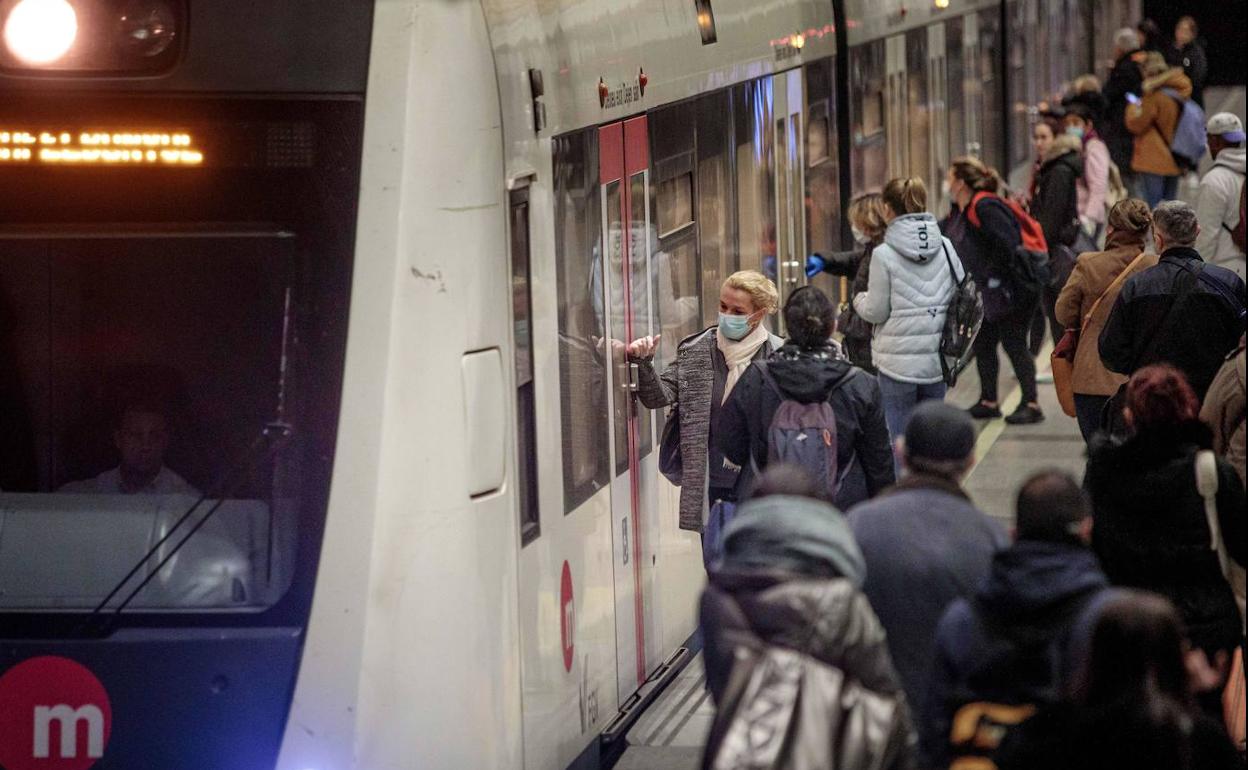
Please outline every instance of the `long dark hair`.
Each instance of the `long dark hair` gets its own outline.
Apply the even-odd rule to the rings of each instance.
[[[825,347],[833,331],[836,315],[835,306],[825,293],[813,286],[804,286],[790,294],[785,304],[784,311],[786,326],[790,340],[802,350],[816,350]]]

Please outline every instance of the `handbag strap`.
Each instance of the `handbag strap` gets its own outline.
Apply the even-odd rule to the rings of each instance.
[[[1095,313],[1101,303],[1106,297],[1117,289],[1121,287],[1147,255],[1143,250],[1141,253],[1124,268],[1094,302],[1089,311],[1084,317],[1083,324],[1085,326],[1089,323],[1091,318]]]
[[[1216,458],[1213,450],[1201,450],[1196,454],[1194,464],[1197,488],[1204,501],[1205,514],[1210,533],[1210,550],[1217,552],[1220,569],[1229,580],[1228,568],[1229,564],[1226,548],[1219,524],[1216,498],[1219,485]]]

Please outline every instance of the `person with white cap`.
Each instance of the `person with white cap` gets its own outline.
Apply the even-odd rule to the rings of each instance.
[[[1201,229],[1194,248],[1208,262],[1234,271],[1241,279],[1245,277],[1245,252],[1233,242],[1232,232],[1239,223],[1241,214],[1241,192],[1245,178],[1245,131],[1240,118],[1230,112],[1214,114],[1207,122],[1207,145],[1214,164],[1201,180],[1197,194],[1196,210]]]

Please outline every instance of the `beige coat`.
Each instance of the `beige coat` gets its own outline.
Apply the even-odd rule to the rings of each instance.
[[[1086,326],[1081,324],[1101,295],[1115,279],[1142,251],[1143,244],[1128,234],[1114,233],[1107,243],[1108,251],[1084,253],[1078,257],[1074,270],[1058,297],[1055,309],[1058,322],[1067,328],[1082,327],[1073,367],[1073,391],[1077,394],[1111,396],[1128,380],[1125,376],[1110,372],[1102,363],[1098,351],[1097,340],[1113,306],[1121,285],[1103,299]],[[1133,274],[1157,264],[1159,257],[1150,254],[1133,270]]]
[[[1180,66],[1144,81],[1141,105],[1129,105],[1125,112],[1125,126],[1135,136],[1132,171],[1176,177],[1182,172],[1174,159],[1170,149],[1180,116],[1180,105],[1171,97],[1160,89],[1171,88],[1184,98],[1190,98],[1193,85]]]
[[[1246,478],[1245,459],[1245,415],[1246,409],[1245,342],[1242,337],[1238,349],[1230,356],[1215,377],[1206,395],[1200,418],[1212,428],[1214,435],[1214,450],[1225,457],[1232,464],[1242,480]]]

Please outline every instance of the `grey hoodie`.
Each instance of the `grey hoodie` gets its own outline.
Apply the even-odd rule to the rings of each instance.
[[[872,253],[868,291],[857,295],[853,301],[854,308],[863,319],[875,325],[872,347],[873,360],[880,372],[895,380],[917,384],[932,384],[942,380],[938,351],[946,310],[956,286],[965,273],[954,246],[942,235],[934,216],[928,212],[897,217],[888,226],[883,243]]]
[[[1212,168],[1201,181],[1198,191],[1196,210],[1201,229],[1194,247],[1205,261],[1233,270],[1241,279],[1245,278],[1245,255],[1234,245],[1228,228],[1233,229],[1239,222],[1240,211],[1239,206],[1240,190],[1245,178],[1245,148],[1230,148],[1219,153]]]
[[[783,495],[773,495],[745,502],[724,531],[724,548],[722,560],[715,568],[774,570],[813,577],[845,577],[859,590],[865,579],[865,563],[844,515],[830,504],[809,498]]]

